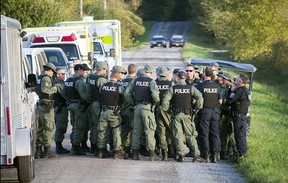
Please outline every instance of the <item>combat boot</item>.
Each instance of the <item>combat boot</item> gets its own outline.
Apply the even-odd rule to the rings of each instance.
[[[184,156],[187,157],[193,157],[194,156],[192,152],[191,148],[189,148],[189,152]]]
[[[60,156],[56,154],[55,154],[50,150],[50,146],[46,146],[45,148],[44,146],[44,157],[47,158],[57,158]]]
[[[149,160],[151,161],[155,161],[157,158],[155,151],[156,150],[149,150]]]
[[[83,155],[86,155],[86,153],[82,151],[80,145],[73,145],[72,154],[73,155],[81,155],[79,156]]]
[[[69,154],[67,153],[71,152],[63,147],[61,142],[56,142],[56,153],[59,154]]]
[[[139,150],[138,149],[136,150],[132,150],[132,159],[135,160],[139,160]]]
[[[118,150],[114,152],[114,159],[123,159],[123,156],[120,150]]]
[[[177,162],[183,162],[184,161],[184,157],[181,155],[177,158]]]
[[[211,153],[211,162],[213,163],[217,163],[217,152],[213,151]]]
[[[91,142],[90,154],[95,154],[95,152],[97,145],[92,143]]]
[[[36,146],[35,159],[39,159],[44,157],[43,156],[42,146]]]
[[[169,144],[168,147],[168,158],[175,158],[174,148],[173,148],[172,144]]]
[[[208,163],[210,162],[209,157],[209,156],[208,152],[202,154],[201,152],[201,158],[203,158],[207,164]]]
[[[87,144],[86,141],[82,141],[81,145],[82,151],[87,153],[90,152],[90,149]]]
[[[104,148],[101,148],[99,149],[98,158],[107,158],[107,156],[106,152]]]
[[[132,154],[131,150],[129,146],[125,146],[127,147],[124,147],[124,159],[132,158]]]
[[[149,157],[150,155],[149,151],[147,150],[145,146],[141,146],[140,149],[140,151],[139,151],[142,156]]]
[[[162,149],[162,161],[168,161],[168,150],[166,149]]]
[[[227,160],[227,156],[225,151],[221,151],[220,154],[220,160]]]

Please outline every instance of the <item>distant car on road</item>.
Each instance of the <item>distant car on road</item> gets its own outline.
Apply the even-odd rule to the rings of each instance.
[[[170,40],[169,45],[170,48],[174,46],[177,47],[184,47],[185,43],[185,41],[182,35],[173,35]]]
[[[166,48],[167,46],[167,40],[161,35],[155,35],[157,36],[153,36],[153,37],[150,41],[150,48],[157,47],[162,47]]]

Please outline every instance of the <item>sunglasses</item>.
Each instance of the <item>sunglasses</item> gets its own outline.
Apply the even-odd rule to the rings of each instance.
[[[195,70],[186,70],[186,72],[193,72]]]
[[[57,74],[65,75],[65,73],[59,73]]]

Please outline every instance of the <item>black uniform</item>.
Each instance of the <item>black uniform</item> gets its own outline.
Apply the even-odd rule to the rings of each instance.
[[[219,126],[220,114],[219,105],[218,103],[219,99],[222,99],[221,93],[221,89],[219,85],[211,80],[205,80],[204,82],[200,83],[197,87],[198,89],[203,95],[204,102],[203,107],[199,112],[199,135],[200,149],[202,157],[207,158],[209,150],[210,150],[212,155],[214,156],[217,151],[218,153],[219,149],[220,142],[219,131]]]
[[[247,146],[246,135],[247,119],[248,121],[247,115],[250,104],[249,96],[250,92],[245,86],[237,88],[233,93],[236,95],[230,95],[227,100],[227,104],[232,106],[231,107],[232,113],[234,126],[234,130],[236,145],[237,148],[240,156],[244,155],[247,151],[248,150]]]

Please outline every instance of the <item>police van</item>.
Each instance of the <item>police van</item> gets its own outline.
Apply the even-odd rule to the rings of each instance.
[[[29,28],[23,29],[27,34],[23,39],[24,47],[29,47],[33,48],[40,47],[58,47],[62,49],[70,62],[73,63],[86,63],[90,66],[93,59],[93,43],[92,30],[90,26],[74,26],[70,27],[47,27]]]
[[[1,143],[0,166],[17,166],[18,178],[20,182],[28,182],[32,181],[35,175],[34,172],[34,139],[36,132],[36,122],[37,118],[35,96],[36,77],[34,74],[30,74],[28,62],[24,62],[22,50],[22,40],[20,36],[21,25],[19,21],[5,16],[1,15],[1,57],[0,70],[1,114],[1,119],[0,123],[1,127]]]

